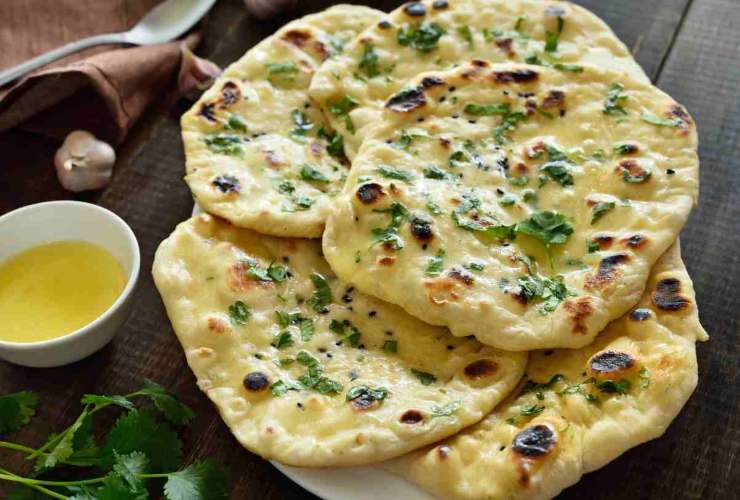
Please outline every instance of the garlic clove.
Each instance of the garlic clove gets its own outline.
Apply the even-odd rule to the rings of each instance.
[[[116,158],[114,149],[108,144],[99,140],[92,134],[83,130],[78,130],[70,133],[55,154],[54,162],[59,180],[62,186],[69,191],[78,192],[88,190],[101,189],[109,184]]]
[[[216,64],[206,59],[198,57],[183,43],[181,47],[182,60],[178,77],[178,90],[179,94],[196,101],[201,92],[207,88],[213,83],[214,79],[220,75],[222,71]]]

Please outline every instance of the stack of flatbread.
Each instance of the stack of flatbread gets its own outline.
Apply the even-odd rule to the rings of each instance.
[[[157,251],[153,275],[191,369],[239,442],[255,454],[297,467],[333,467],[378,464],[439,498],[549,498],[632,447],[661,435],[689,398],[697,383],[696,341],[708,338],[699,322],[692,283],[681,260],[677,238],[698,196],[697,134],[693,120],[682,106],[652,84],[608,26],[587,10],[567,2],[530,0],[430,0],[408,3],[387,14],[366,7],[342,5],[291,22],[235,61],[182,119],[187,182],[202,213],[179,225]]]

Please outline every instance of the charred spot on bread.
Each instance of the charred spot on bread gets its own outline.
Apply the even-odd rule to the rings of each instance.
[[[210,103],[202,102],[199,109],[197,114],[209,121],[215,122],[216,120],[214,113],[215,105],[214,103]]]
[[[611,375],[623,373],[635,366],[635,359],[629,353],[613,350],[607,350],[593,355],[589,361],[589,369],[592,374],[597,375]]]
[[[619,273],[618,266],[630,260],[629,254],[623,253],[618,253],[602,258],[600,262],[597,273],[594,275],[588,275],[585,282],[586,288],[603,287],[607,286],[616,279]]]
[[[221,175],[212,180],[212,185],[221,192],[226,194],[237,193],[241,190],[241,185],[239,179],[233,176],[227,175]]]
[[[390,109],[397,112],[408,112],[422,107],[426,105],[426,96],[422,87],[416,87],[400,91],[389,99],[386,104],[386,108]]]
[[[435,76],[427,76],[422,79],[421,84],[424,89],[428,89],[437,86],[442,85],[446,82],[440,78]]]
[[[241,98],[241,90],[237,83],[230,81],[226,81],[222,87],[221,92],[221,107],[228,107],[238,102]]]
[[[246,389],[251,392],[259,392],[265,390],[269,385],[269,378],[264,373],[257,371],[248,373],[243,380],[243,384]]]
[[[636,234],[629,236],[622,239],[622,243],[626,246],[633,248],[640,248],[647,243],[647,237],[639,234]]]
[[[376,183],[367,183],[369,184],[364,184],[359,187],[356,193],[357,198],[364,204],[370,204],[374,203],[380,199],[384,194],[382,186]]]
[[[407,15],[411,17],[424,17],[426,14],[426,6],[421,2],[412,2],[405,4],[403,8],[403,12]]]
[[[474,275],[466,270],[462,268],[458,267],[454,267],[446,274],[451,278],[464,284],[469,286],[473,284],[475,281]]]
[[[535,81],[539,75],[536,71],[529,69],[519,69],[521,70],[503,71],[497,71],[493,73],[492,77],[495,82],[500,83],[523,83]]]
[[[593,312],[593,308],[591,304],[591,298],[584,296],[573,299],[569,299],[564,302],[563,306],[566,312],[571,319],[573,333],[586,334],[587,330],[585,319]]]
[[[532,458],[536,458],[544,456],[551,452],[555,447],[557,443],[557,437],[554,431],[548,425],[538,424],[524,429],[514,437],[512,444],[512,448],[514,452],[523,457]]]
[[[629,318],[634,321],[644,321],[650,318],[652,314],[651,310],[647,308],[637,308],[631,312]]]
[[[614,239],[611,235],[605,234],[596,234],[591,240],[598,245],[600,250],[608,249],[612,244]]]
[[[547,95],[543,98],[541,106],[546,109],[553,108],[558,108],[565,104],[565,99],[566,93],[560,90],[550,90]]]
[[[305,46],[306,42],[312,38],[312,35],[309,31],[300,29],[291,29],[282,35],[282,39],[287,42],[297,47],[301,47]]]
[[[690,299],[681,295],[681,282],[676,278],[667,278],[659,280],[652,295],[652,301],[655,306],[664,311],[678,311],[688,308],[691,303]]]
[[[470,379],[476,380],[489,377],[496,373],[498,366],[496,363],[488,359],[480,359],[465,366],[464,373]]]
[[[410,230],[412,234],[417,240],[427,242],[431,240],[434,235],[430,221],[424,218],[418,217],[416,216],[411,219],[410,224]]]
[[[448,0],[435,0],[432,5],[432,7],[436,10],[441,10],[449,8],[449,4]]]
[[[403,413],[400,418],[400,422],[406,424],[416,424],[424,420],[424,418],[420,411],[414,409],[410,409]]]

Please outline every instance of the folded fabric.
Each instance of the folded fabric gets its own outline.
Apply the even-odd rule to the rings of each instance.
[[[91,48],[58,61],[0,89],[0,132],[16,127],[60,139],[73,129],[86,129],[105,141],[115,144],[122,142],[130,129],[153,99],[174,82],[180,63],[182,42],[192,49],[198,42],[201,34],[195,30],[180,41],[142,47],[104,46]],[[98,0],[59,0],[51,4],[45,0],[9,0],[0,2],[0,47],[0,69],[4,69],[66,43],[97,34],[128,30],[159,1],[155,0],[119,0],[102,2]]]

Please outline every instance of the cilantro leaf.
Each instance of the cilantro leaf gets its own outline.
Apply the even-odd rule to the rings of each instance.
[[[394,340],[388,340],[384,341],[383,347],[382,347],[385,352],[393,353],[397,353],[398,351],[398,341]]]
[[[407,182],[413,181],[414,177],[410,172],[403,171],[393,167],[385,165],[380,165],[375,171],[384,177],[402,181]]]
[[[307,303],[318,313],[324,313],[328,311],[327,307],[333,300],[332,292],[327,280],[320,274],[315,272],[311,274],[310,278],[315,288],[313,295],[308,299]]]
[[[674,128],[682,124],[684,122],[680,118],[672,119],[667,119],[659,117],[649,112],[643,112],[640,116],[641,120],[648,123],[659,126]]]
[[[553,278],[545,277],[537,275],[527,275],[518,278],[517,282],[521,290],[522,294],[528,302],[537,299],[542,300],[542,312],[547,313],[554,311],[557,307],[564,299],[573,294],[564,284],[562,276],[557,276]]]
[[[74,438],[79,429],[82,428],[89,413],[87,407],[72,425],[60,434],[51,434],[47,440],[47,443],[55,443],[46,449],[46,453],[38,456],[34,468],[35,472],[40,472],[46,469],[51,469],[62,463],[73,455],[74,451]]]
[[[314,124],[310,120],[304,113],[297,109],[296,109],[291,112],[291,116],[293,123],[297,126],[289,133],[296,137],[303,137],[307,135],[314,126]]]
[[[346,401],[351,401],[360,398],[366,399],[374,401],[379,401],[385,399],[389,393],[389,392],[385,387],[371,388],[365,385],[359,385],[348,389],[346,396]]]
[[[592,211],[591,225],[595,224],[599,220],[608,212],[615,208],[615,202],[600,202],[595,205]]]
[[[431,52],[437,48],[439,39],[447,32],[441,25],[434,22],[425,22],[403,27],[398,31],[397,40],[400,45],[404,46],[408,46],[420,52],[425,53]]]
[[[343,136],[337,132],[327,132],[323,127],[318,130],[318,137],[325,139],[328,143],[326,147],[327,152],[333,157],[341,161],[346,161],[347,159],[344,150],[344,145]]]
[[[554,211],[544,211],[535,213],[530,217],[516,224],[515,230],[517,234],[526,234],[543,242],[548,248],[552,245],[562,244],[566,242],[568,237],[574,232],[573,227],[564,215]]]
[[[118,406],[129,410],[134,408],[134,404],[127,397],[119,395],[103,395],[85,394],[80,402],[84,405],[92,405],[96,408],[112,405]]]
[[[573,176],[570,172],[570,167],[568,163],[564,161],[550,161],[541,166],[540,170],[544,172],[561,186],[566,187],[574,185],[574,180]]]
[[[118,418],[114,426],[108,434],[101,452],[102,463],[107,466],[112,466],[115,462],[115,454],[124,455],[137,451],[145,454],[149,457],[153,471],[161,471],[175,469],[182,461],[182,444],[176,433],[166,424],[156,422],[152,412],[147,409],[141,410],[132,410]]]
[[[165,497],[169,500],[223,500],[227,498],[227,493],[225,487],[227,480],[225,471],[219,466],[210,460],[193,463],[184,469],[169,475],[164,487]]]
[[[285,330],[278,333],[275,337],[271,344],[274,348],[281,349],[286,348],[294,345],[294,341],[292,335],[289,331]]]
[[[451,179],[455,177],[453,175],[443,170],[436,165],[432,164],[424,168],[424,174],[425,178],[440,180]]]
[[[244,151],[243,149],[244,139],[240,136],[228,134],[214,134],[204,138],[204,141],[207,147],[213,152],[229,156],[242,156]]]
[[[0,397],[0,433],[13,432],[19,429],[29,423],[31,418],[35,413],[35,409],[38,403],[38,395],[29,391],[24,391],[5,395]]]
[[[338,117],[345,117],[345,126],[350,133],[354,134],[355,128],[350,116],[349,117],[349,112],[358,106],[359,104],[355,99],[349,96],[343,96],[342,98],[329,104],[329,109],[332,114]]]
[[[617,381],[607,380],[601,381],[596,383],[596,387],[602,392],[608,393],[627,394],[631,388],[631,383],[625,379],[621,379]]]
[[[229,306],[228,314],[233,325],[245,325],[251,314],[250,308],[243,301],[238,300]]]
[[[300,175],[303,180],[311,182],[327,183],[331,181],[327,176],[320,171],[314,167],[308,164],[303,164],[301,168]]]
[[[603,114],[612,115],[627,115],[627,111],[625,110],[624,105],[629,96],[622,94],[624,87],[620,82],[614,82],[608,89],[604,102]]]
[[[311,340],[315,332],[315,328],[313,320],[309,319],[305,319],[300,322],[299,327],[301,335],[301,340],[306,342]]]
[[[234,131],[246,133],[247,131],[247,124],[241,116],[234,114],[232,114],[227,121],[226,128]]]
[[[127,455],[120,455],[115,452],[115,462],[113,465],[113,471],[119,475],[129,486],[133,490],[139,490],[143,488],[142,481],[136,476],[146,472],[149,465],[149,459],[143,452],[134,452]]]
[[[363,48],[363,52],[358,67],[364,72],[367,77],[372,78],[379,75],[380,71],[378,65],[378,55],[375,51],[372,43],[366,43]]]
[[[436,376],[428,372],[423,371],[415,368],[411,368],[410,372],[418,378],[422,385],[428,386],[437,381]]]
[[[475,116],[505,115],[510,112],[510,107],[509,103],[491,104],[486,104],[484,105],[471,103],[466,105],[463,112]]]
[[[462,39],[466,41],[470,50],[474,50],[474,41],[472,31],[468,25],[462,25],[457,28],[457,32],[461,37]]]
[[[444,268],[444,261],[445,251],[441,249],[437,252],[436,256],[430,257],[427,260],[427,266],[425,272],[426,275],[432,277],[437,276],[441,273]]]
[[[162,386],[146,378],[143,387],[136,394],[148,397],[154,404],[157,409],[171,422],[177,425],[182,425],[186,424],[196,416],[192,409],[179,401],[165,390]]]

